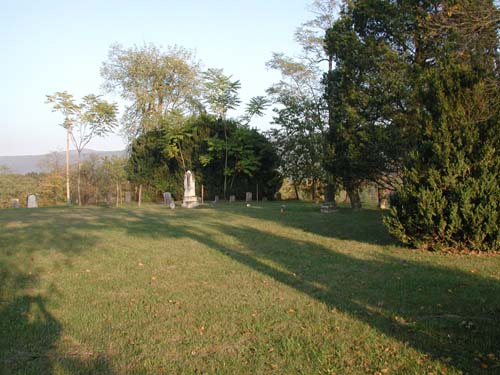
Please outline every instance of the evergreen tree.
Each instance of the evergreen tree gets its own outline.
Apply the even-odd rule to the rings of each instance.
[[[474,35],[462,33],[460,29],[454,28],[464,14],[460,11],[463,5],[459,2],[452,8],[445,6],[438,12],[428,17],[426,23],[431,26],[426,41],[425,64],[421,64],[416,99],[422,106],[418,117],[420,130],[414,147],[406,164],[403,182],[393,197],[391,215],[384,220],[390,231],[402,241],[415,246],[438,249],[445,247],[479,250],[498,250],[500,246],[500,109],[497,104],[500,97],[498,78],[498,36],[495,23],[484,26]],[[488,9],[491,14],[498,12],[490,0],[474,2],[475,10],[483,12]],[[437,19],[442,27],[434,28]],[[470,7],[473,2],[464,2]],[[453,9],[457,9],[457,16],[454,15]]]

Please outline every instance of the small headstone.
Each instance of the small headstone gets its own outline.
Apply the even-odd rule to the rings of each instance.
[[[131,203],[132,199],[131,193],[130,191],[126,191],[125,194],[125,203]]]
[[[286,205],[282,205],[280,211],[282,214],[286,212]]]
[[[170,205],[173,201],[173,200],[172,196],[170,192],[164,192],[163,194],[164,200],[164,204],[168,205],[169,207]]]
[[[170,209],[172,209],[172,210],[176,208],[175,203],[172,201],[169,205]]]
[[[12,199],[11,202],[11,207],[14,208],[19,208],[20,206],[20,204],[19,199]]]
[[[36,208],[38,207],[37,203],[37,199],[35,195],[33,194],[31,194],[27,196],[27,200],[26,207],[29,208]]]
[[[251,202],[252,200],[252,192],[246,192],[246,196],[245,201],[247,202]]]
[[[233,203],[237,200],[236,199],[235,195],[231,195],[229,198],[229,202],[232,203]]]
[[[108,192],[106,196],[106,202],[108,205],[112,204],[113,198],[113,196],[111,192]]]
[[[337,206],[335,202],[325,202],[325,203],[321,205],[320,210],[321,213],[329,213],[336,212],[337,210]]]
[[[217,195],[215,195],[214,202],[214,204],[217,204],[219,201],[219,196]]]

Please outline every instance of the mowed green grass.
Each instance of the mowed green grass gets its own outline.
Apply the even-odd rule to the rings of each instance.
[[[383,229],[380,211],[372,210],[353,212],[345,208],[334,214],[320,214],[317,204],[287,203],[287,211],[281,215],[279,203],[268,202],[247,207],[242,203],[172,210],[162,206],[115,208],[60,208],[0,210],[0,374],[436,374],[500,374],[500,256],[459,256],[410,250],[398,246]]]

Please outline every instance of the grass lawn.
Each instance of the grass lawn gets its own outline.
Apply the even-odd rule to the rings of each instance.
[[[270,202],[246,207],[241,203],[172,211],[164,206],[117,208],[56,208],[0,210],[0,374],[370,374],[500,374],[500,256],[460,256],[409,250],[398,246],[383,229],[380,212],[372,209],[354,213],[347,209],[331,214],[321,214],[315,204],[289,203],[286,214],[280,214],[280,204]]]

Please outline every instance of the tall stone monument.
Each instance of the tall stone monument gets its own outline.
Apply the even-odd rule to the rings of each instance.
[[[182,207],[188,208],[192,208],[198,206],[198,201],[196,196],[195,187],[195,175],[190,171],[186,171],[184,178],[184,191],[183,202]]]

